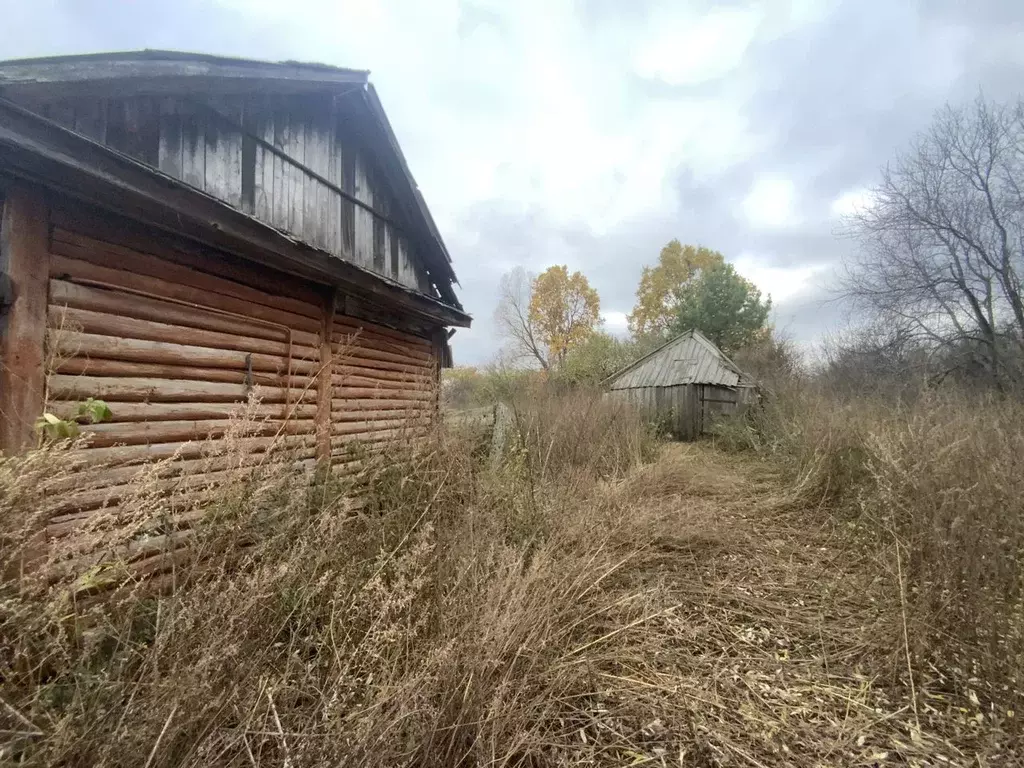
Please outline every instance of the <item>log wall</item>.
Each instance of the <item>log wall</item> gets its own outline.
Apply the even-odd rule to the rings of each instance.
[[[77,208],[49,207],[43,228],[47,266],[39,282],[45,292],[45,410],[71,418],[80,402],[90,397],[104,399],[114,415],[108,422],[84,427],[83,470],[67,477],[45,527],[48,538],[74,535],[101,509],[115,509],[146,462],[174,457],[174,463],[161,469],[161,481],[208,490],[236,456],[217,458],[216,443],[226,436],[245,447],[247,459],[256,464],[270,446],[286,446],[281,459],[310,470],[319,462],[340,469],[355,457],[353,443],[375,451],[391,440],[425,436],[437,414],[438,356],[430,339],[344,314],[345,298],[336,291],[253,264],[241,265],[217,254],[203,254],[184,246],[179,251],[162,236],[148,241],[135,234],[118,235],[118,228]],[[173,531],[150,543],[136,561],[141,572],[153,572],[153,558],[165,558],[167,547],[182,548],[186,540]],[[238,417],[252,394],[257,398],[247,430],[240,434]]]

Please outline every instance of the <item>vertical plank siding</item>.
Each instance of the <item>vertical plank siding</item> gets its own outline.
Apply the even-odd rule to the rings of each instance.
[[[349,134],[329,103],[309,97],[262,96],[219,96],[200,103],[177,97],[138,96],[125,99],[98,99],[52,102],[32,106],[59,123],[132,156],[318,248],[410,287],[432,295],[434,291],[406,233],[394,224],[398,209],[388,185],[356,137]],[[353,203],[299,166],[303,166],[383,214],[383,218]],[[254,137],[273,146],[296,161],[291,162],[255,141]]]

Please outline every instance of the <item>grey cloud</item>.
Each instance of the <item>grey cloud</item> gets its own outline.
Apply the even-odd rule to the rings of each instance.
[[[934,110],[947,102],[965,102],[982,91],[991,99],[1017,98],[1024,80],[1024,13],[1018,0],[995,0],[964,3],[959,0],[848,0],[827,6],[820,18],[774,38],[767,33],[780,19],[771,16],[734,71],[695,85],[679,86],[633,73],[632,58],[658,30],[653,26],[677,8],[671,0],[579,0],[573,8],[579,33],[564,41],[566,54],[596,68],[594,78],[610,78],[592,114],[628,127],[631,116],[653,103],[715,103],[736,110],[761,148],[756,154],[717,168],[665,167],[673,208],[640,214],[599,235],[584,225],[559,223],[536,199],[485,199],[449,212],[444,233],[462,283],[461,297],[475,318],[474,328],[455,335],[455,358],[462,363],[485,363],[499,347],[491,320],[500,274],[519,264],[535,271],[559,262],[583,270],[600,294],[605,311],[629,312],[642,265],[654,262],[661,247],[672,237],[717,248],[730,257],[755,253],[762,266],[784,269],[837,264],[856,244],[837,237],[829,206],[840,195],[873,183],[880,168],[928,122]],[[163,47],[274,59],[309,59],[301,38],[282,32],[253,14],[193,0],[175,4],[67,0],[53,4],[8,3],[0,58],[147,47]],[[514,90],[498,73],[477,74],[471,68],[425,84],[431,102],[422,114],[389,107],[414,173],[435,147],[413,121],[444,120],[455,129],[477,117],[502,120],[529,108],[529,93]],[[799,341],[810,341],[845,319],[845,311],[829,294],[826,285],[817,283],[776,307],[776,324]],[[753,182],[763,175],[779,174],[795,184],[797,223],[788,228],[758,229],[745,220],[742,204]],[[504,24],[517,5],[462,2],[457,23],[459,40],[483,34],[510,46],[517,43]],[[392,79],[385,94],[385,105],[403,104],[402,80]],[[428,203],[442,191],[446,178],[427,179]],[[330,63],[371,67],[338,50]],[[688,7],[700,12],[723,7],[719,1],[699,0]],[[758,0],[730,0],[729,7],[766,7]],[[412,54],[429,60],[430,41]],[[445,162],[454,167],[462,161],[456,151]],[[516,155],[497,154],[511,164]],[[511,51],[510,63],[525,52]]]

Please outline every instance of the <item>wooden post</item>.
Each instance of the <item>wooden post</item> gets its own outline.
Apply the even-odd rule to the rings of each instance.
[[[2,220],[0,224],[0,272],[8,285],[13,299],[0,324],[0,450],[12,454],[30,447],[34,440],[34,422],[43,412],[45,396],[44,352],[48,298],[49,254],[48,207],[41,194],[29,188],[18,186],[10,189],[4,199]]]
[[[333,352],[332,337],[337,293],[336,289],[329,289],[323,308],[320,351],[320,371],[318,375],[317,394],[316,430],[317,438],[317,458],[321,466],[329,467],[332,448],[331,433],[331,409],[333,393],[332,379],[333,367]]]

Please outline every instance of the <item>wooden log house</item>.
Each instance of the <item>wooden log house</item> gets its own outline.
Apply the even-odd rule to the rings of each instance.
[[[283,426],[297,457],[308,466],[341,461],[351,441],[372,445],[395,437],[424,434],[437,417],[438,370],[449,362],[450,330],[471,323],[452,287],[457,283],[447,250],[408,168],[367,73],[312,64],[259,62],[171,52],[148,51],[0,62],[0,450],[11,454],[35,443],[33,424],[45,408],[61,416],[87,397],[103,398],[114,413],[109,422],[91,426],[88,451],[104,468],[105,488],[72,494],[74,509],[52,523],[52,533],[111,499],[111,490],[143,462],[177,454],[184,466],[197,458],[202,440],[223,435],[230,418],[257,385],[268,433],[250,437],[256,450]]]

